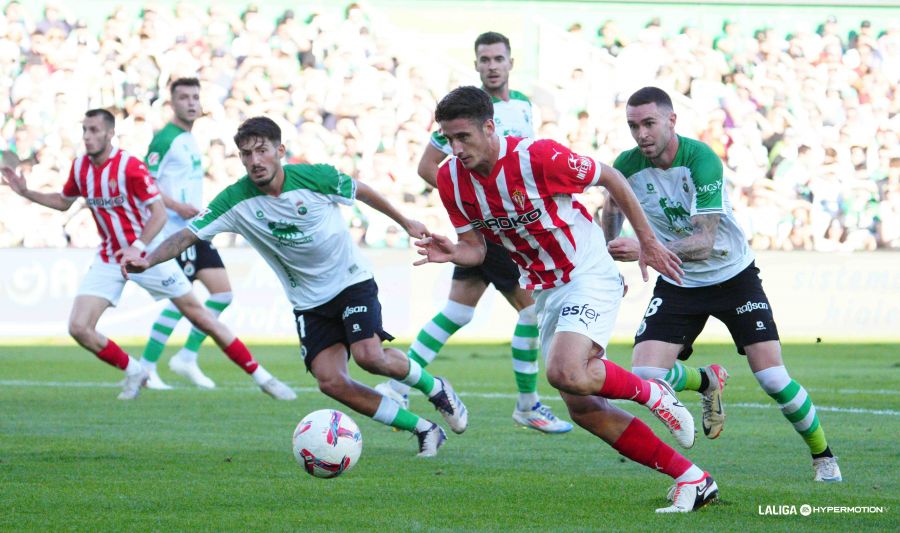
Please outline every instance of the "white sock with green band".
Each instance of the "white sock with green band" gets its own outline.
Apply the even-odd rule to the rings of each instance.
[[[790,378],[784,366],[777,366],[758,371],[754,375],[764,391],[770,395],[778,404],[783,414],[809,447],[811,454],[816,455],[825,451],[828,447],[824,431],[821,426],[814,406],[806,390],[798,383]]]
[[[462,327],[470,322],[473,316],[476,308],[448,300],[443,310],[436,315],[421,329],[406,355],[423,368],[428,366],[434,359],[452,335]],[[396,380],[390,380],[391,388],[402,395],[408,394],[410,387]]]
[[[535,304],[521,310],[511,343],[513,360],[512,361],[519,396],[517,402],[517,409],[521,411],[529,410],[539,402],[539,397],[537,393],[537,379],[539,368],[538,358],[539,354],[539,336]]]

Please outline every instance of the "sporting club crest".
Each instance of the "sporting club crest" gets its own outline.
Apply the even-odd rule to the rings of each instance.
[[[520,210],[524,209],[525,203],[525,195],[519,190],[515,190],[511,195],[512,201]]]

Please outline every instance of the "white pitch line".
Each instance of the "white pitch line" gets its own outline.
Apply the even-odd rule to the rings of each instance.
[[[48,381],[13,380],[0,380],[0,387],[49,387],[72,388],[121,388],[120,384],[108,382]],[[900,411],[885,409],[870,409],[816,405],[817,410],[827,412],[895,416],[900,416]],[[518,395],[510,393],[486,392],[459,392],[459,396],[466,397],[489,399],[516,399]],[[774,403],[727,403],[726,407],[736,407],[752,409],[778,409]],[[233,390],[259,391],[257,387],[247,386],[242,383],[230,382],[223,384],[219,384],[218,389]],[[301,393],[319,393],[318,388],[293,386],[294,391]],[[541,399],[545,401],[562,401],[554,395]],[[175,388],[192,389],[195,387],[177,386]],[[613,400],[618,403],[625,400]]]

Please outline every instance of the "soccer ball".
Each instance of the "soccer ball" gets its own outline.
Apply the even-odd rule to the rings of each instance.
[[[302,419],[293,432],[293,453],[296,460],[310,475],[321,478],[334,478],[349,470],[358,462],[362,449],[362,440],[360,431],[356,423],[347,415],[339,411],[328,409],[313,411]]]

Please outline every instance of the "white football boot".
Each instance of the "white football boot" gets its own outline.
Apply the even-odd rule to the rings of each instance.
[[[648,407],[653,414],[666,425],[675,438],[679,445],[685,448],[691,448],[695,440],[695,432],[694,421],[689,411],[677,398],[674,391],[666,381],[659,379],[650,379],[651,385],[659,387],[660,397],[653,406]]]
[[[442,428],[433,422],[431,427],[424,431],[415,433],[419,443],[419,450],[418,457],[432,457],[436,455],[439,448],[443,445],[447,438],[446,434]]]
[[[385,397],[393,400],[399,404],[403,409],[409,409],[409,400],[408,395],[401,394],[393,389],[388,381],[377,384],[374,388],[374,390]]]
[[[513,412],[512,417],[515,422],[525,427],[551,434],[565,433],[570,431],[574,428],[571,423],[558,419],[552,412],[550,407],[538,402],[531,409],[522,411],[517,408]]]
[[[126,374],[122,391],[117,398],[121,400],[132,400],[136,399],[140,392],[140,389],[144,386],[150,376],[145,369],[140,368],[140,371],[133,374]]]
[[[265,393],[277,400],[291,401],[296,400],[297,396],[293,390],[285,384],[273,376],[271,379],[260,385],[260,389]]]
[[[443,378],[437,377],[433,378],[440,381],[442,385],[442,391],[429,399],[436,409],[443,417],[453,431],[458,434],[463,433],[467,427],[467,409],[448,381]]]
[[[821,457],[813,459],[813,465],[815,473],[814,481],[821,482],[842,482],[842,477],[841,472],[835,457]]]
[[[698,480],[690,482],[676,483],[674,490],[670,490],[672,505],[668,507],[656,509],[657,513],[689,512],[697,510],[710,503],[718,498],[718,489],[715,481],[708,473],[704,472],[704,475]]]
[[[188,359],[181,356],[181,351],[169,360],[168,366],[174,373],[187,379],[200,388],[209,389],[215,388],[215,382],[206,376],[199,367],[196,360]]]

